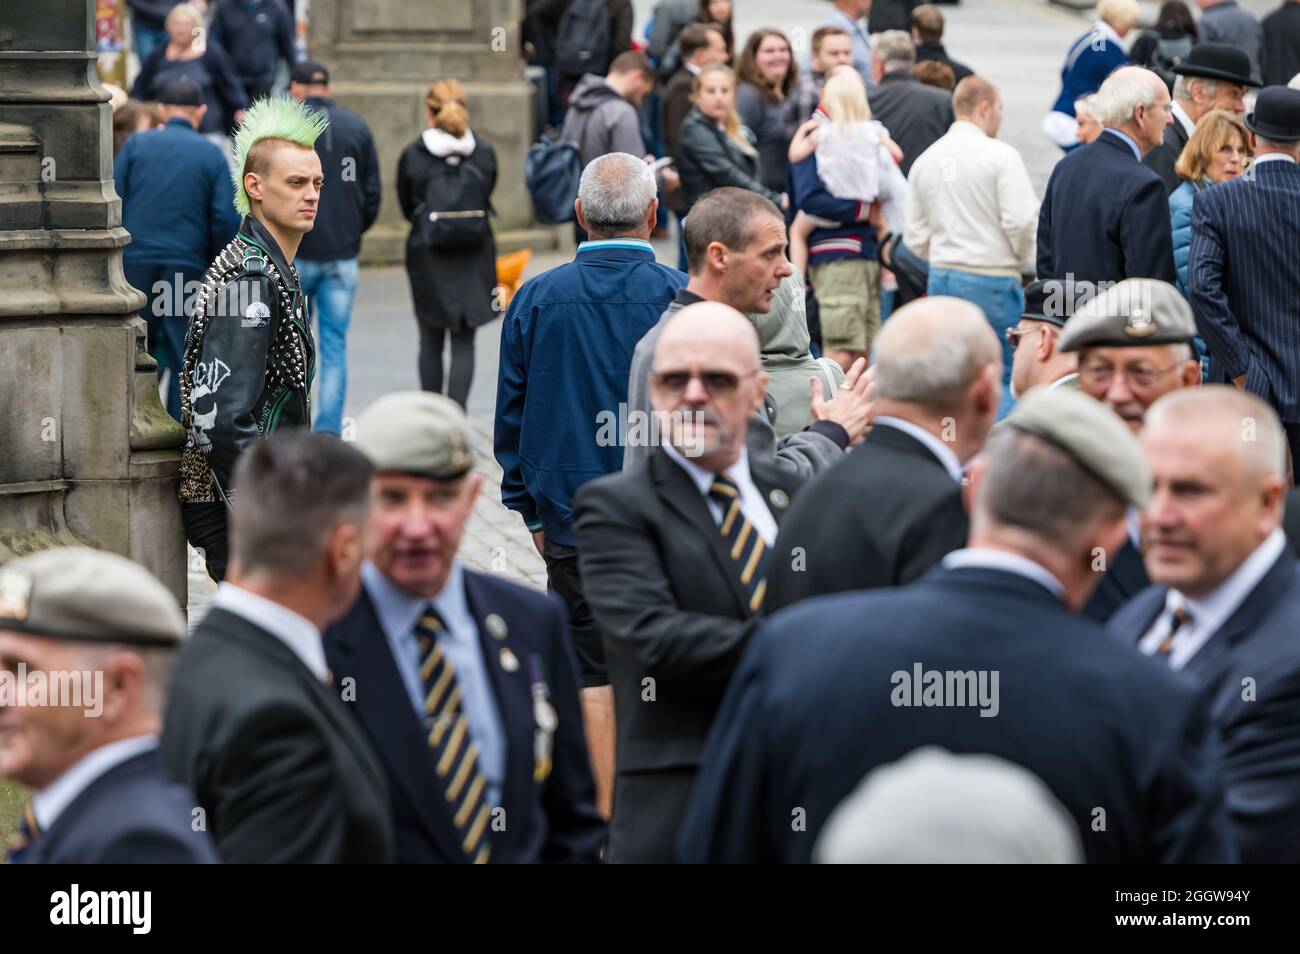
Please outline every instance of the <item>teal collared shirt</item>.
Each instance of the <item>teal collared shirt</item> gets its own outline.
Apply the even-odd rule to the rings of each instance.
[[[503,723],[482,652],[477,625],[470,610],[465,590],[463,569],[459,561],[453,561],[451,572],[442,590],[432,600],[412,595],[387,578],[375,565],[368,561],[362,567],[362,582],[374,605],[394,660],[413,707],[424,723],[424,688],[419,674],[421,659],[414,627],[430,601],[446,625],[438,643],[454,668],[471,737],[478,747],[479,764],[487,783],[487,801],[498,806],[505,771],[506,739]]]
[[[619,248],[644,251],[654,255],[654,249],[649,241],[632,238],[616,238],[612,239],[584,241],[578,245],[577,252],[595,251],[604,249]]]

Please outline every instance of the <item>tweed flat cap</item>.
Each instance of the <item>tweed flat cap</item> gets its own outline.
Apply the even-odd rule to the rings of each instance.
[[[1087,347],[1136,347],[1191,342],[1197,332],[1190,306],[1173,285],[1160,280],[1133,278],[1117,283],[1079,307],[1062,332],[1058,346],[1061,351],[1077,351]]]
[[[1111,488],[1129,505],[1144,509],[1149,499],[1151,479],[1137,438],[1120,418],[1104,405],[1081,392],[1066,388],[1047,389],[1039,388],[1028,393],[1000,426],[1008,426],[1033,435],[1061,449],[1085,470]]]
[[[389,394],[373,402],[357,419],[355,445],[371,462],[377,472],[401,472],[441,480],[455,479],[470,471],[474,463],[467,418],[458,403],[444,396],[424,391],[409,391]]]
[[[166,647],[178,645],[187,635],[186,618],[168,589],[141,565],[115,554],[83,547],[59,547],[14,560],[0,568],[0,629],[59,639]]]

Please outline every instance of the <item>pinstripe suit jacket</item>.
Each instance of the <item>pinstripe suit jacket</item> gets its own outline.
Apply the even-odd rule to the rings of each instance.
[[[1188,277],[1189,295],[1199,332],[1206,342],[1211,357],[1210,380],[1225,381],[1246,374],[1246,389],[1270,402],[1285,422],[1300,423],[1300,167],[1284,160],[1255,165],[1250,176],[1213,186],[1197,194],[1193,203]]]

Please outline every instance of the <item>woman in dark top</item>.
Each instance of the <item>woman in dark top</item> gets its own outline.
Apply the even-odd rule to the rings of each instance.
[[[204,35],[202,15],[192,4],[182,3],[171,10],[165,21],[169,42],[154,49],[141,65],[141,70],[132,88],[131,97],[138,100],[154,101],[167,84],[183,76],[192,79],[202,91],[207,110],[198,131],[211,137],[224,136],[242,121],[244,111],[249,105],[245,89],[231,60],[219,45]]]
[[[784,119],[784,100],[796,82],[797,70],[788,39],[778,29],[764,28],[756,31],[749,37],[740,56],[737,75],[736,109],[742,121],[755,135],[762,166],[762,180],[765,186],[779,193],[786,190],[788,163],[787,156],[791,141],[786,133]]]
[[[1191,50],[1198,41],[1198,31],[1190,10],[1181,0],[1169,0],[1160,9],[1153,29],[1142,33],[1134,42],[1129,55],[1130,63],[1152,69],[1161,75],[1172,92],[1174,74],[1172,70]]]
[[[782,191],[769,188],[762,181],[760,159],[749,130],[742,125],[735,109],[735,76],[728,67],[717,64],[704,67],[695,79],[692,97],[694,106],[683,122],[674,154],[675,164],[681,179],[687,213],[696,200],[712,189],[727,186],[743,188],[762,194],[784,211],[788,205],[788,198]]]
[[[406,264],[420,336],[419,367],[422,389],[446,394],[465,407],[474,370],[474,330],[498,316],[496,304],[496,252],[490,221],[490,196],[497,178],[497,161],[491,144],[470,132],[463,88],[456,79],[433,82],[425,96],[426,131],[404,150],[399,160],[396,188],[403,215],[413,226],[406,245]],[[452,223],[456,233],[450,237],[429,228],[432,213],[443,213],[443,221]],[[448,334],[451,342],[450,367],[444,377],[443,346]]]
[[[727,52],[727,65],[734,63],[735,45],[732,25],[733,9],[732,0],[700,0],[697,22],[709,24],[715,24],[721,28],[726,42]]]

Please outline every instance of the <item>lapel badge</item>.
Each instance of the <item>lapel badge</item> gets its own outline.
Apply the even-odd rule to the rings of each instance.
[[[485,619],[485,627],[489,635],[496,640],[504,640],[507,635],[508,629],[504,619],[499,615],[494,613],[488,615]]]
[[[502,668],[507,672],[513,673],[519,669],[520,664],[518,659],[512,651],[507,647],[501,647],[499,654],[499,658]]]
[[[1137,338],[1144,338],[1154,333],[1157,329],[1155,321],[1145,308],[1140,305],[1135,305],[1131,309],[1125,323],[1124,332],[1127,336]]]
[[[0,573],[0,618],[22,620],[26,619],[29,611],[29,603],[32,586],[32,579],[28,574],[12,570]]]
[[[787,493],[778,488],[772,490],[769,495],[769,501],[775,508],[783,510],[788,507],[790,501]]]

